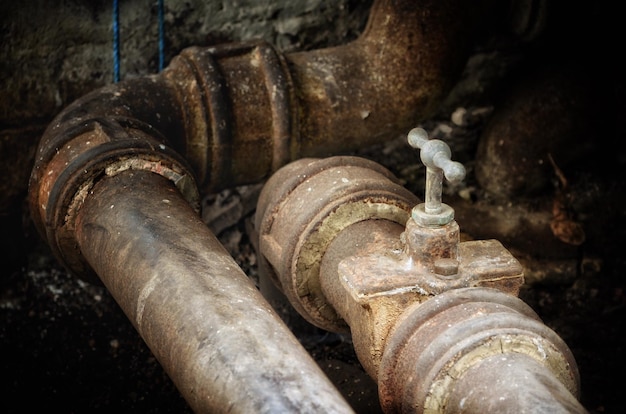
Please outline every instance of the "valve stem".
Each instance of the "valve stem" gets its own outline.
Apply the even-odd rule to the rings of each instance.
[[[414,128],[408,134],[408,142],[411,147],[420,149],[420,157],[426,168],[425,202],[413,208],[412,216],[415,221],[425,226],[443,226],[454,219],[454,209],[442,202],[443,180],[444,175],[449,182],[459,182],[465,177],[466,171],[462,164],[451,160],[451,152],[449,146],[441,140],[429,140],[427,132],[422,128]]]

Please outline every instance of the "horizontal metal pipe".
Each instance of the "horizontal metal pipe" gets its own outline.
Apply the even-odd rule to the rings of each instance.
[[[73,272],[79,275],[89,273],[73,243],[72,229],[65,226],[75,212],[75,196],[110,165],[141,153],[152,165],[163,164],[189,183],[178,187],[191,203],[197,202],[197,193],[204,194],[237,185],[260,182],[283,165],[298,158],[344,153],[397,136],[433,113],[464,66],[475,32],[496,14],[495,0],[468,2],[461,0],[377,0],[372,7],[367,27],[358,39],[345,45],[306,52],[282,54],[266,43],[229,44],[206,48],[190,47],[174,58],[169,66],[159,74],[131,79],[99,89],[77,100],[61,112],[46,130],[40,143],[30,181],[29,202],[35,225],[49,242],[55,255]]]
[[[520,353],[512,353],[489,356],[474,366],[470,368],[460,377],[449,398],[446,406],[445,413],[476,413],[480,412],[520,414],[541,413],[583,414],[588,412],[574,396],[553,373],[535,359]]]
[[[351,413],[350,407],[232,258],[168,179],[152,172],[128,170],[103,178],[95,184],[76,218],[76,234],[79,248],[169,375],[193,410],[199,413],[227,412],[250,413]]]
[[[159,74],[129,79],[97,90],[75,101],[57,116],[45,133],[36,162],[35,172],[53,156],[53,151],[73,139],[83,126],[102,119],[119,124],[132,122],[165,139],[167,144],[188,161],[203,192],[213,192],[227,187],[259,182],[281,166],[300,157],[335,155],[393,138],[433,114],[462,71],[479,28],[487,27],[497,13],[496,0],[468,2],[461,0],[377,0],[372,7],[366,29],[356,40],[345,45],[309,51],[283,54],[263,41],[207,47],[190,47],[174,58],[169,66]]]

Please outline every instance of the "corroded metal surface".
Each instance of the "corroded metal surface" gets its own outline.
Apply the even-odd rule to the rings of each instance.
[[[466,407],[480,407],[481,412],[489,407],[499,407],[508,412],[517,412],[528,404],[528,399],[544,399],[540,405],[548,410],[584,413],[584,409],[576,399],[580,392],[579,372],[572,354],[560,337],[542,323],[530,307],[517,298],[494,289],[476,288],[451,290],[407,309],[390,335],[383,357],[379,377],[379,390],[381,403],[386,413],[417,412],[464,412],[464,403],[459,403],[459,386],[467,391],[468,379],[463,377],[469,372],[471,380],[481,380],[470,387],[492,387],[490,392],[468,393],[464,395]],[[494,378],[494,373],[501,375],[502,381],[483,383]],[[541,375],[545,380],[537,381],[537,375]],[[536,374],[538,365],[542,374]],[[506,396],[506,401],[500,400],[500,396]],[[492,392],[501,388],[503,393]],[[456,405],[448,404],[453,400]],[[482,376],[475,371],[482,371]]]
[[[345,156],[322,159],[303,159],[289,164],[272,176],[262,191],[257,208],[256,224],[259,235],[259,247],[266,270],[300,313],[313,324],[331,331],[344,331],[348,328],[328,302],[321,290],[319,275],[319,267],[328,246],[343,229],[357,222],[369,220],[388,220],[403,225],[408,218],[410,209],[417,200],[415,196],[396,182],[392,174],[380,165],[362,158]]]
[[[370,220],[353,224],[337,235],[324,254],[319,276],[324,295],[350,327],[354,348],[361,364],[369,375],[376,381],[379,365],[389,331],[401,313],[414,302],[420,299],[420,294],[391,270],[385,267],[385,263],[396,263],[403,250],[400,236],[404,229],[404,225],[387,220]],[[349,258],[370,255],[374,260],[366,264],[355,262],[354,278],[345,278],[339,270],[341,264],[345,264]],[[372,269],[366,266],[373,265]],[[364,292],[369,291],[371,295]]]
[[[96,179],[109,162],[116,162],[136,152],[150,153],[150,160],[178,170],[197,184],[201,193],[264,180],[279,167],[297,158],[343,153],[393,137],[433,113],[462,69],[470,50],[472,33],[494,14],[493,1],[487,0],[469,5],[457,0],[439,1],[379,0],[373,5],[366,30],[358,39],[346,45],[307,52],[282,54],[266,43],[228,44],[207,48],[193,47],[183,51],[161,74],[131,79],[99,89],[77,100],[58,115],[47,129],[40,143],[30,182],[29,202],[36,226],[47,239],[58,257],[79,275],[90,270],[81,268],[77,251],[72,246],[71,228],[67,236],[56,236],[56,231],[73,219],[67,208],[84,183]]]
[[[418,413],[463,412],[460,391],[477,379],[494,380],[490,367],[495,363],[500,373],[497,379],[516,378],[516,383],[501,385],[507,404],[468,396],[468,405],[484,408],[495,406],[515,411],[527,405],[522,396],[527,394],[543,401],[545,408],[585,412],[578,402],[579,380],[576,364],[570,351],[558,335],[544,325],[530,307],[516,297],[523,282],[522,266],[497,240],[460,241],[459,225],[454,221],[438,226],[420,224],[405,215],[418,200],[396,189],[397,184],[374,163],[353,157],[333,157],[325,160],[301,160],[283,167],[266,184],[260,197],[256,224],[259,234],[259,250],[266,269],[302,316],[324,329],[339,331],[349,328],[358,358],[369,375],[378,382],[383,410],[390,413]],[[381,206],[364,215],[357,199],[370,193],[369,200],[379,197],[381,186],[397,194],[380,197],[379,202],[405,206],[403,216],[384,216]],[[544,376],[544,383],[535,379]]]
[[[441,263],[435,259],[442,252],[434,241],[423,245],[423,256],[433,259],[428,266],[407,254],[406,240],[410,238],[410,227],[416,225],[410,218],[405,228],[384,227],[385,233],[379,229],[384,225],[372,221],[355,224],[342,231],[324,252],[320,275],[322,289],[324,296],[350,326],[356,351],[363,366],[372,378],[377,378],[382,353],[390,331],[396,323],[399,316],[409,305],[423,302],[449,290],[472,286],[489,286],[511,294],[517,294],[523,281],[522,268],[512,255],[498,242],[494,240],[462,242],[455,245],[454,274],[444,275],[436,272],[437,267],[432,263]]]
[[[198,175],[203,192],[211,192],[238,184],[254,183],[266,178],[268,174],[292,159],[290,148],[292,137],[297,136],[295,113],[297,109],[290,75],[285,65],[284,57],[268,44],[261,41],[252,41],[247,43],[219,45],[207,48],[193,47],[188,48],[175,58],[163,74],[177,91],[179,101],[185,110],[186,120],[186,146],[183,153],[189,159]]]
[[[151,172],[134,170],[124,170],[102,179],[92,189],[93,196],[87,198],[76,219],[78,246],[194,411],[198,413],[236,412],[241,413],[327,413],[352,413],[351,408],[262,296],[254,285],[169,180]]]
[[[340,47],[283,55],[264,42],[187,49],[159,75],[133,79],[95,91],[70,105],[50,124],[39,146],[30,185],[30,204],[36,225],[63,264],[80,276],[104,282],[193,408],[203,411],[278,412],[351,412],[348,407],[199,218],[194,210],[199,194],[263,180],[290,160],[343,153],[393,137],[433,113],[462,69],[471,46],[474,29],[487,23],[494,1],[379,0],[374,4],[366,31],[356,41]],[[375,377],[380,364],[398,367],[400,382],[381,394],[382,398],[430,407],[429,399],[420,394],[431,385],[418,384],[407,367],[415,357],[421,365],[425,356],[402,348],[396,361],[388,361],[386,339],[402,309],[412,303],[434,303],[428,297],[466,286],[491,285],[515,293],[522,277],[519,267],[497,243],[469,243],[454,249],[459,231],[446,231],[449,239],[441,246],[433,239],[412,238],[410,225],[404,240],[426,249],[426,255],[398,247],[399,234],[417,200],[380,166],[350,156],[325,160],[300,160],[306,171],[293,175],[295,166],[283,170],[260,203],[259,245],[277,282],[298,310],[317,326],[331,330],[353,330],[362,335],[357,349],[368,372]],[[423,344],[411,334],[401,335],[401,348],[410,340],[417,348]],[[377,220],[377,230],[370,233],[360,224]],[[408,383],[410,395],[389,396]],[[336,244],[340,234],[350,234],[351,244]],[[465,315],[455,315],[454,329],[463,326]],[[364,241],[366,255],[355,251],[359,237]],[[321,269],[325,256],[338,266]],[[562,367],[560,356],[558,345],[553,366]]]
[[[375,143],[404,132],[426,117],[433,114],[451,87],[450,81],[457,78],[465,63],[468,49],[477,29],[487,26],[494,16],[497,2],[487,0],[478,2],[417,0],[413,1],[376,1],[371,10],[370,20],[362,35],[355,41],[347,45],[307,52],[289,54],[287,58],[300,105],[300,136],[294,149],[305,156],[326,156],[341,153],[347,149]]]
[[[57,124],[50,129],[54,134],[56,127],[60,128],[56,141],[42,141],[38,151],[39,159],[48,163],[38,163],[32,173],[30,199],[33,219],[37,227],[46,238],[57,258],[72,272],[91,282],[100,282],[76,246],[74,218],[95,183],[105,175],[107,169],[141,169],[162,175],[174,182],[190,204],[197,209],[199,205],[199,196],[193,177],[187,164],[166,142],[157,132],[148,126],[125,119],[110,120],[95,118],[82,122],[78,119],[69,121],[69,125]]]

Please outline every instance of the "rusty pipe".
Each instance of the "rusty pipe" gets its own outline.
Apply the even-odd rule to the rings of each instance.
[[[432,413],[495,412],[548,412],[587,413],[577,398],[580,394],[580,377],[574,358],[568,347],[556,333],[543,324],[531,308],[518,298],[493,288],[469,287],[450,290],[424,302],[414,304],[403,312],[389,334],[378,374],[380,399],[386,413],[426,412]]]
[[[365,31],[356,40],[345,45],[305,52],[282,54],[270,45],[261,41],[242,44],[228,44],[205,48],[190,47],[174,58],[169,66],[159,75],[131,79],[99,89],[70,105],[53,122],[44,139],[56,145],[71,138],[55,138],[70,133],[69,129],[98,118],[105,118],[115,122],[134,120],[168,139],[169,145],[190,162],[204,193],[226,187],[260,181],[281,166],[297,158],[346,152],[390,138],[432,114],[460,74],[469,55],[475,34],[494,20],[499,10],[494,0],[483,0],[479,2],[419,0],[375,0]]]
[[[350,407],[310,356],[263,298],[256,287],[200,219],[170,180],[152,172],[128,169],[119,172],[113,171],[94,185],[76,217],[75,229],[79,249],[140,334],[193,410],[199,413],[228,412],[252,413],[303,412],[351,413]]]
[[[577,400],[579,393],[579,374],[571,352],[557,334],[544,325],[530,308],[516,296],[523,281],[522,266],[495,240],[460,241],[459,226],[454,220],[433,224],[420,215],[415,196],[403,190],[390,173],[375,163],[354,157],[332,157],[327,159],[303,159],[289,164],[277,172],[266,184],[259,199],[256,221],[259,237],[260,267],[308,321],[327,330],[351,333],[356,353],[365,370],[378,382],[381,404],[387,413],[463,412],[465,403],[480,412],[491,406],[506,407],[511,413],[529,407],[523,395],[530,395],[545,406],[565,412],[586,412]],[[472,381],[483,376],[479,388],[500,385],[507,402],[486,398],[483,391],[471,392]],[[495,376],[488,376],[494,364],[501,368]],[[506,383],[510,371],[517,378],[514,384]]]
[[[322,159],[304,158],[290,163],[275,173],[265,185],[258,200],[255,219],[255,226],[258,233],[259,267],[265,274],[286,296],[290,302],[307,321],[323,329],[335,332],[348,332],[350,328],[329,302],[322,290],[319,275],[322,258],[328,251],[328,245],[348,227],[364,221],[377,221],[394,223],[401,228],[407,221],[410,209],[417,199],[413,194],[398,184],[397,180],[390,171],[373,161],[353,156],[338,156]]]
[[[582,414],[587,412],[574,396],[552,372],[534,358],[519,352],[507,352],[484,358],[480,365],[469,368],[457,382],[447,399],[446,413],[480,412],[501,413],[578,413]],[[500,375],[503,371],[507,372],[507,376]]]
[[[584,407],[579,403],[580,389],[579,373],[572,353],[560,337],[545,325],[528,305],[507,291],[510,287],[495,274],[477,279],[467,287],[455,288],[425,295],[423,291],[431,289],[413,268],[412,279],[402,278],[401,269],[408,264],[398,252],[403,250],[400,239],[403,230],[394,222],[377,220],[359,222],[347,228],[333,240],[323,254],[319,276],[324,296],[350,328],[356,353],[366,371],[377,381],[381,405],[385,413],[541,412],[586,413]]]
[[[322,157],[339,154],[395,137],[434,113],[462,70],[479,29],[487,28],[494,22],[502,3],[486,0],[474,2],[417,0],[419,1],[375,1],[370,12],[370,18],[362,35],[352,43],[336,47],[287,55],[287,61],[293,81],[299,110],[298,114],[299,138],[291,144],[292,151],[304,157]]]
[[[338,151],[349,151],[390,136],[431,114],[464,64],[475,28],[485,24],[485,20],[473,18],[490,15],[493,1],[468,4],[460,0],[438,1],[431,0],[407,1],[378,0],[373,7],[367,29],[362,36],[350,45],[310,52],[283,55],[264,42],[185,49],[161,74],[131,79],[99,89],[77,100],[60,113],[47,128],[39,144],[29,185],[29,206],[35,226],[46,240],[57,258],[71,272],[93,282],[108,281],[110,272],[85,245],[83,209],[97,202],[92,200],[95,189],[115,175],[128,178],[130,173],[143,171],[163,177],[173,183],[187,202],[197,209],[200,194],[231,186],[260,181],[289,161],[300,157]],[[152,251],[150,246],[142,244],[136,255],[149,255]],[[126,291],[131,297],[139,295],[137,291]],[[112,249],[116,247],[117,240],[106,245]],[[129,209],[127,220],[136,212]],[[180,259],[167,255],[175,263]]]
[[[198,190],[202,194],[237,185],[262,181],[281,166],[295,159],[349,151],[393,137],[433,112],[460,72],[470,51],[472,35],[496,14],[493,0],[479,2],[419,0],[409,1],[376,0],[372,8],[366,30],[358,39],[346,45],[306,52],[282,54],[266,43],[229,44],[206,48],[192,47],[185,49],[161,74],[131,79],[99,89],[77,100],[61,112],[47,128],[39,144],[30,180],[29,204],[35,225],[48,241],[59,260],[75,274],[82,275],[89,272],[74,248],[71,231],[59,235],[76,194],[108,165],[118,163],[139,153],[152,164],[161,164],[186,180],[177,184],[191,204],[197,203]]]

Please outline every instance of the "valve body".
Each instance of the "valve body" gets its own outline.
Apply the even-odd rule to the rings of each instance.
[[[259,235],[260,267],[303,317],[318,327],[335,332],[350,332],[358,358],[366,372],[378,383],[382,408],[388,413],[445,412],[464,412],[458,397],[474,379],[481,378],[485,387],[491,386],[490,368],[497,366],[502,376],[515,375],[529,380],[520,382],[518,391],[531,389],[535,397],[548,399],[548,406],[565,408],[570,412],[585,412],[577,400],[579,393],[579,376],[575,360],[566,345],[517,295],[523,282],[523,269],[517,260],[496,240],[460,241],[460,229],[455,219],[443,224],[426,223],[414,218],[418,199],[399,184],[391,173],[376,163],[355,157],[332,157],[328,159],[307,159],[288,164],[271,177],[262,191],[257,210],[256,227]],[[501,387],[508,397],[507,409],[523,408],[524,401],[513,387]],[[483,402],[472,400],[479,407]]]

